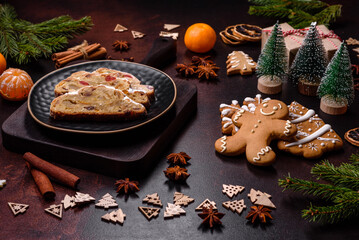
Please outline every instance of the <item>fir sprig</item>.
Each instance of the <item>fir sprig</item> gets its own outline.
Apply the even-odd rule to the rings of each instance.
[[[319,197],[323,199],[332,201],[333,205],[323,206],[315,206],[311,204],[309,208],[302,211],[302,216],[310,221],[328,223],[336,223],[348,219],[359,216],[359,166],[359,154],[353,154],[350,158],[351,163],[344,163],[337,167],[327,161],[317,164],[312,168],[311,173],[321,179],[331,182],[331,184],[318,183],[318,182],[293,178],[289,176],[284,179],[279,179],[279,185],[285,189],[283,190],[290,189]]]
[[[308,26],[312,22],[316,22],[319,24],[323,24],[328,26],[330,22],[334,22],[341,14],[341,9],[342,5],[330,5],[324,2],[316,0],[247,0],[251,3],[255,4],[254,6],[250,6],[248,13],[251,15],[266,16],[266,17],[281,18],[288,20],[290,25],[295,28],[303,28]]]
[[[41,57],[49,57],[52,53],[61,49],[68,43],[68,39],[70,39],[77,35],[82,34],[91,29],[93,25],[91,18],[87,16],[77,20],[72,19],[70,16],[62,16],[39,23],[35,24],[18,18],[14,8],[7,4],[3,5],[0,5],[0,51],[7,59],[9,58],[13,60],[18,64],[23,64],[27,63],[33,59],[37,59]]]

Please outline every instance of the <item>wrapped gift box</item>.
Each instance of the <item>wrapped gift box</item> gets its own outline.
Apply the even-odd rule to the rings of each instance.
[[[289,66],[291,65],[301,44],[305,37],[306,33],[309,28],[301,29],[295,29],[287,23],[280,24],[282,29],[286,46]],[[317,29],[322,39],[323,45],[325,49],[329,62],[339,47],[341,43],[341,39],[324,25],[317,25]],[[263,48],[273,28],[273,26],[269,27],[262,30],[261,50]]]

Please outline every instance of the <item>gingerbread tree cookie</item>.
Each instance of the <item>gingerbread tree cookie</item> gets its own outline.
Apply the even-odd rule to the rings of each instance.
[[[231,136],[223,136],[215,142],[215,150],[221,154],[229,156],[237,156],[245,152],[248,161],[255,165],[265,166],[273,163],[276,155],[269,145],[272,139],[287,139],[296,134],[296,127],[288,120],[282,120],[288,118],[289,111],[287,106],[283,102],[276,100],[267,100],[258,105],[253,113],[246,111],[242,109],[237,111],[232,117],[233,124],[239,128],[238,132]]]
[[[226,63],[227,65],[227,75],[241,74],[242,75],[248,75],[252,74],[255,71],[257,64],[253,61],[254,60],[242,51],[234,51],[228,55]]]
[[[296,125],[297,129],[297,133],[292,141],[282,140],[278,142],[278,147],[279,149],[296,155],[300,155],[306,158],[319,158],[326,152],[339,149],[343,146],[343,142],[336,132],[332,129],[330,125],[325,123],[322,119],[318,117],[314,110],[309,109],[294,101],[289,106],[289,118],[292,123]]]

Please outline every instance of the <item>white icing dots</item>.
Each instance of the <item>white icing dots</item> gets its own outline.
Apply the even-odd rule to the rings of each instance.
[[[258,123],[261,123],[261,120],[258,120]]]
[[[298,147],[301,148],[304,146],[301,144],[299,144]]]
[[[255,133],[254,128],[253,130],[252,128],[251,133]]]
[[[256,124],[253,126],[256,128],[258,128],[258,125]]]
[[[298,113],[301,115],[304,113],[301,111]]]
[[[331,142],[334,144],[337,142],[334,140]]]
[[[332,129],[330,129],[331,134],[333,132],[335,131]]]
[[[277,111],[275,110],[278,110],[278,108],[279,107],[275,106],[274,105],[273,110]]]
[[[308,128],[308,131],[311,132],[313,130],[310,128]]]
[[[266,104],[263,104],[264,109],[265,108],[268,107],[268,104],[264,103]]]
[[[322,145],[324,148],[325,144],[326,143],[321,143],[321,147]]]

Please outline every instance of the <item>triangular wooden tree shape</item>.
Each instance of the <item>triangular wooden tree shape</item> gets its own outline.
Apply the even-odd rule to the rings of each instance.
[[[145,202],[149,204],[151,204],[162,207],[162,203],[157,193],[153,193],[153,194],[146,195],[146,196],[143,200],[143,202]]]
[[[127,28],[119,24],[117,24],[114,30],[114,31],[121,32],[128,30]]]
[[[169,31],[173,30],[174,29],[180,27],[180,25],[178,24],[164,24],[164,29],[165,29]]]
[[[108,209],[110,207],[116,207],[119,205],[115,202],[117,201],[108,193],[106,194],[101,198],[103,199],[100,199],[98,203],[95,204],[95,206],[100,207],[104,207],[102,208]]]
[[[63,207],[62,209],[62,204],[57,204],[59,205],[52,205],[48,208],[45,209],[45,211],[61,219],[62,217]]]
[[[194,210],[198,211],[202,211],[204,207],[205,208],[210,208],[212,206],[215,211],[217,209],[216,204],[214,201],[211,201],[208,199],[205,200]]]
[[[263,195],[267,196],[269,198],[272,196],[266,193],[264,193],[258,190],[254,190],[253,187],[250,191],[250,194],[249,192],[248,196],[250,199],[252,203],[256,202],[256,201],[258,198],[259,197]]]
[[[95,201],[95,198],[94,198],[88,194],[80,193],[81,192],[76,192],[75,199],[75,203],[78,204],[88,203],[92,201]]]
[[[6,184],[6,180],[0,180],[0,188],[3,188]]]
[[[168,203],[168,204],[165,210],[164,214],[164,218],[171,218],[175,216],[180,216],[180,214],[184,214],[186,213],[185,210],[184,210],[179,206],[174,204]]]
[[[61,202],[61,204],[62,202],[65,210],[69,208],[70,207],[75,207],[76,205],[75,201],[75,197],[73,196],[70,197],[70,196],[66,194],[64,198]]]
[[[235,185],[231,185],[231,184],[229,185],[223,184],[223,188],[222,192],[227,195],[227,196],[231,198],[244,190],[244,187],[243,186]]]
[[[122,209],[118,209],[116,210],[106,214],[100,218],[107,221],[110,221],[114,223],[119,222],[121,224],[123,224],[126,216],[127,215],[123,213]]]
[[[148,220],[149,220],[154,217],[158,216],[159,212],[160,212],[160,208],[144,207],[138,207],[139,209]]]
[[[8,202],[8,204],[11,210],[15,216],[20,213],[22,213],[26,212],[26,211],[29,206],[30,205],[22,204],[18,203]]]
[[[264,193],[263,195],[259,196],[255,202],[256,205],[261,205],[272,208],[276,208],[276,207],[271,201]]]
[[[138,38],[142,38],[146,35],[145,34],[137,31],[133,31],[133,29],[131,32],[133,36],[134,39]]]
[[[174,204],[183,206],[187,206],[190,203],[194,202],[194,199],[189,197],[190,196],[184,195],[185,194],[179,192],[175,192],[174,195]]]
[[[227,209],[229,209],[233,211],[233,212],[237,212],[239,215],[246,207],[245,203],[244,205],[244,200],[242,199],[240,200],[228,201],[223,203],[222,205]]]

